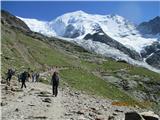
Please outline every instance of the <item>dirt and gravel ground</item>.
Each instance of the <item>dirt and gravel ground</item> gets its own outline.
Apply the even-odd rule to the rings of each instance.
[[[28,82],[26,83],[27,87],[28,88],[23,88],[23,90],[20,88],[21,84],[14,80],[13,81],[12,79],[10,87],[5,84],[1,84],[2,100],[1,104],[2,114],[2,119],[5,120],[123,120],[126,112],[133,111],[136,109],[123,106],[114,106],[112,105],[112,101],[89,95],[79,91],[71,89],[72,88],[66,86],[62,87],[59,88],[59,93],[57,97],[55,97],[50,93],[52,93],[52,89],[50,85],[47,85],[42,83],[36,82],[37,83]]]

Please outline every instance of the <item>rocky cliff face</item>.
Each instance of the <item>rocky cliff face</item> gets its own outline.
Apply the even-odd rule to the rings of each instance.
[[[151,45],[150,46],[146,46],[142,52],[141,50],[141,56],[146,59],[144,60],[150,65],[156,68],[160,69],[160,53],[159,55],[160,49],[160,42],[156,41],[158,42],[155,42]]]
[[[22,30],[29,31],[30,31],[30,28],[21,20],[8,12],[4,10],[1,10],[1,23],[8,26],[17,28]]]
[[[115,48],[121,51],[125,54],[126,54],[130,57],[136,60],[142,60],[141,56],[137,52],[126,47],[122,44],[113,39],[106,34],[105,34],[101,28],[98,29],[100,30],[95,30],[97,31],[93,34],[88,34],[83,38],[87,40],[90,39],[94,41],[96,41],[107,44],[108,45],[111,47]]]
[[[150,65],[158,69],[160,69],[160,56],[159,52],[160,48],[160,42],[158,41],[154,42],[152,44],[145,47],[144,46],[144,50],[141,51],[141,54],[144,59],[145,57],[145,61]],[[160,32],[160,16],[158,16],[153,19],[147,22],[144,22],[140,24],[137,28],[141,33],[142,34],[145,36],[156,37],[155,35],[157,35],[159,38]]]
[[[66,38],[77,38],[79,36],[83,35],[85,32],[83,30],[81,31],[81,30],[75,28],[72,24],[69,24],[66,28],[66,29],[64,34],[63,37],[66,37]],[[83,29],[83,28],[82,29]]]
[[[146,58],[153,53],[160,49],[160,44],[157,40],[157,42],[155,42],[150,45],[145,47],[143,51],[141,51],[141,56],[144,58]]]
[[[160,69],[160,50],[158,50],[155,52],[146,59],[146,62],[156,68]]]
[[[153,19],[147,22],[144,22],[140,24],[137,28],[138,30],[144,34],[151,34],[155,35],[160,33],[160,16],[158,16]]]

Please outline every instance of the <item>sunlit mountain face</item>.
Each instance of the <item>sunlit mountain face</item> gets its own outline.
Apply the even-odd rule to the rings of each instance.
[[[136,64],[144,66],[148,68],[153,67],[160,69],[159,56],[160,43],[159,41],[160,31],[159,26],[160,21],[160,17],[156,17],[148,22],[144,22],[137,26],[123,17],[118,15],[107,15],[89,14],[82,11],[74,11],[76,12],[67,13],[62,15],[51,21],[42,21],[34,19],[23,18],[19,17],[22,20],[27,24],[32,31],[38,32],[43,34],[49,36],[63,37],[65,40],[78,43],[80,45],[89,50],[108,57],[111,57],[118,60],[124,60],[132,64]]]

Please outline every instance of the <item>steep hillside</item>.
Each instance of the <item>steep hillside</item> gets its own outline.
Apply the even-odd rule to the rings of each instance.
[[[1,20],[2,24],[8,25],[14,27],[21,29],[25,31],[30,31],[30,29],[24,22],[13,15],[8,12],[4,10],[1,10],[1,15],[2,13]]]
[[[33,70],[42,71],[47,71],[50,67],[54,66],[58,66],[58,68],[65,68],[60,71],[60,75],[63,83],[67,83],[71,88],[77,89],[81,91],[84,91],[89,94],[92,94],[106,98],[109,98],[115,101],[125,102],[128,105],[137,105],[141,107],[148,107],[148,109],[153,109],[158,112],[160,108],[159,106],[160,96],[160,74],[150,71],[144,68],[133,66],[128,64],[123,61],[115,61],[111,59],[100,56],[89,52],[83,48],[75,44],[64,41],[59,38],[47,37],[38,33],[30,31],[26,31],[17,27],[12,26],[12,24],[4,24],[7,22],[2,22],[2,31],[1,35],[2,39],[2,77],[5,78],[5,73],[8,68],[12,67],[16,69],[16,74],[25,69],[29,67]],[[50,77],[45,80],[41,79],[42,82],[49,83]]]

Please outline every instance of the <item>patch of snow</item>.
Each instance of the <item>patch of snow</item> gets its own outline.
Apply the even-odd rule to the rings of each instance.
[[[104,33],[99,33],[99,35],[104,35]]]

